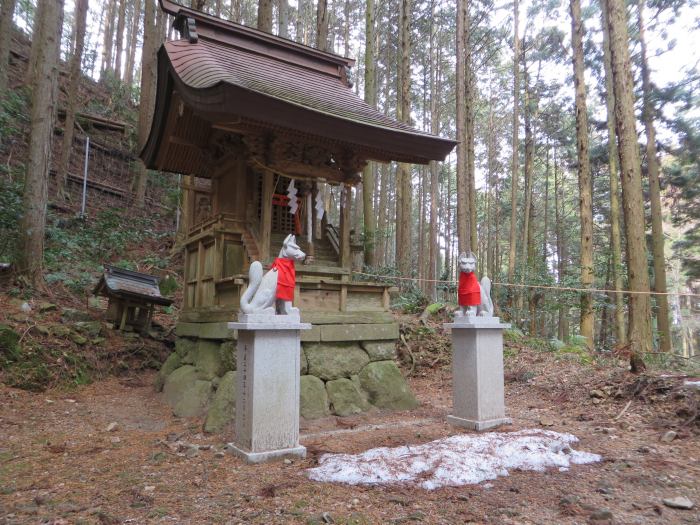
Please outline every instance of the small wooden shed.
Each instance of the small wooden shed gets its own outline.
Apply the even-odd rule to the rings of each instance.
[[[161,296],[159,286],[159,279],[152,275],[111,266],[105,265],[103,274],[95,288],[93,294],[107,297],[109,302],[106,318],[114,323],[115,328],[123,330],[128,326],[145,333],[150,329],[155,305],[168,306],[172,304],[172,300]]]

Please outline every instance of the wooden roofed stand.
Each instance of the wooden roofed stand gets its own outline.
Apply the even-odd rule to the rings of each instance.
[[[159,279],[152,275],[111,266],[105,265],[103,274],[93,291],[93,295],[100,295],[108,298],[108,306],[106,318],[114,323],[114,327],[120,330],[130,327],[145,334],[150,329],[155,305],[166,306],[172,305],[172,300],[161,296],[159,286]]]
[[[234,319],[246,283],[249,264],[254,260],[271,263],[288,233],[296,233],[299,245],[308,255],[307,264],[298,264],[294,305],[301,309],[303,320],[315,326],[301,337],[303,344],[394,340],[398,337],[398,328],[389,312],[389,285],[351,280],[350,224],[351,187],[361,181],[361,172],[369,160],[423,163],[444,158],[456,143],[424,133],[392,119],[369,106],[352,92],[349,73],[354,61],[227,21],[163,0],[161,8],[175,17],[174,26],[181,38],[164,44],[159,51],[157,96],[151,133],[141,155],[148,168],[183,174],[182,244],[185,251],[185,284],[183,309],[177,331],[180,337],[226,339],[225,322]],[[299,212],[290,215],[286,191],[292,178],[298,191]],[[324,194],[328,212],[319,220],[314,209]]]

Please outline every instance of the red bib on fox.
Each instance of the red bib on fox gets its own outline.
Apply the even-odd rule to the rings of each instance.
[[[481,302],[481,290],[480,285],[473,271],[469,273],[460,272],[458,291],[458,304],[461,306],[479,306]]]
[[[293,301],[294,296],[295,278],[295,264],[294,260],[282,258],[276,258],[272,264],[270,269],[277,269],[277,283],[276,298],[282,300],[289,301]]]

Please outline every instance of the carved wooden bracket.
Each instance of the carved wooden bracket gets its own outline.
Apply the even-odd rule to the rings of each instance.
[[[187,17],[182,27],[181,33],[181,37],[188,39],[189,43],[198,43],[198,35],[196,29],[196,23],[194,18]]]

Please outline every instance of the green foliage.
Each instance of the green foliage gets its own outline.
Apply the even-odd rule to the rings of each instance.
[[[16,181],[9,177],[6,177],[7,170],[5,166],[0,166],[0,261],[14,261],[16,257],[16,249],[18,240],[19,224],[22,208],[21,196],[22,188],[20,182]]]
[[[0,359],[0,367],[3,371],[3,378],[6,385],[32,391],[39,392],[56,383],[71,384],[75,386],[91,383],[91,367],[82,355],[52,347],[34,344],[25,344],[20,350],[18,357],[14,359]]]
[[[433,315],[437,313],[443,308],[445,307],[445,303],[441,303],[437,302],[439,303],[433,303],[427,306],[426,310],[429,314]]]
[[[4,324],[0,324],[0,364],[3,362],[13,362],[19,359],[21,351],[19,346],[20,338],[19,334],[13,330],[10,326]]]
[[[123,254],[129,244],[137,243],[146,238],[159,236],[152,229],[151,219],[124,215],[122,211],[116,208],[109,208],[98,213],[95,218],[82,218],[65,219],[50,215],[47,225],[47,239],[45,253],[45,262],[48,273],[45,277],[49,284],[58,282],[62,283],[75,293],[81,294],[96,282],[97,276],[103,270],[102,265]],[[128,260],[119,260],[114,265],[127,269],[136,269],[135,262]]]
[[[503,335],[506,342],[516,343],[521,342],[525,339],[525,335],[520,329],[516,328],[505,329]]]
[[[0,99],[0,146],[5,146],[5,143],[15,139],[22,133],[29,120],[28,99],[28,92],[24,89],[18,89],[14,90],[8,90]]]
[[[415,313],[422,312],[428,303],[428,299],[425,295],[419,288],[412,284],[403,288],[397,300],[391,307],[395,309],[401,310],[407,313]]]
[[[159,283],[159,287],[161,295],[167,297],[173,294],[177,290],[179,286],[176,279],[171,275],[166,275]]]

